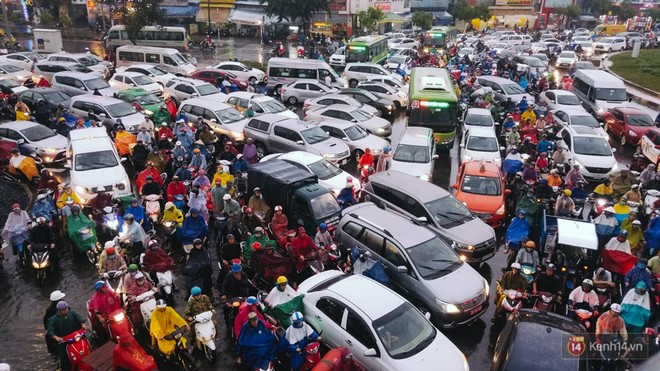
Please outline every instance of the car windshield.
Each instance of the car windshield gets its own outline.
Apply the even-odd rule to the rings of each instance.
[[[351,112],[352,116],[360,122],[363,122],[368,120],[372,118],[372,116],[368,114],[363,111],[359,110],[355,110]]]
[[[366,137],[369,135],[366,131],[359,126],[355,125],[349,127],[344,130],[346,135],[351,141],[355,141]]]
[[[575,58],[575,54],[572,52],[562,52],[559,57],[562,58]]]
[[[378,97],[371,92],[370,91],[362,90],[361,89],[361,94],[368,98],[371,101],[378,101],[379,99]]]
[[[596,69],[592,62],[586,61],[582,61],[584,62],[578,62],[576,65],[576,69],[587,70],[594,70]]]
[[[428,163],[430,160],[430,152],[429,147],[412,145],[400,144],[396,149],[392,160],[411,163]]]
[[[37,142],[49,138],[53,137],[57,134],[52,130],[42,125],[35,125],[19,131],[31,142]]]
[[[471,126],[475,126],[490,127],[494,126],[494,124],[493,119],[491,115],[469,114],[468,114],[465,119],[465,124]]]
[[[581,104],[580,100],[575,95],[571,94],[568,94],[564,95],[557,95],[557,103],[561,105],[576,105],[576,106]]]
[[[107,168],[119,166],[114,152],[110,150],[84,153],[80,154],[76,154],[74,159],[75,163],[75,171],[83,171]]]
[[[274,100],[269,100],[261,102],[258,102],[260,106],[261,106],[265,113],[278,113],[282,112],[286,110],[285,106],[279,102],[273,99]]]
[[[218,94],[219,92],[218,88],[210,84],[203,84],[196,87],[198,91],[200,96],[206,96],[214,94]]]
[[[187,64],[189,62],[179,53],[174,53],[176,54],[171,54],[170,56],[175,63],[180,66],[183,65]]]
[[[592,48],[593,46],[593,42],[580,42],[579,45],[583,48]]]
[[[454,226],[462,224],[474,218],[471,212],[466,208],[464,204],[452,196],[446,196],[432,201],[425,204],[426,207],[439,225],[444,228],[450,228]]]
[[[341,209],[337,201],[331,193],[326,193],[322,195],[315,198],[311,199],[311,206],[314,217],[318,219],[325,219],[341,212]]]
[[[326,180],[341,174],[343,171],[331,163],[325,160],[320,160],[310,164],[308,166],[310,170],[322,180]]]
[[[548,61],[548,59],[546,55],[540,54],[533,54],[532,56],[542,61]]]
[[[10,89],[13,88],[20,86],[20,84],[19,84],[13,80],[7,79],[4,79],[0,80],[0,85]]]
[[[301,131],[301,134],[305,140],[309,144],[315,144],[326,140],[330,138],[328,134],[323,130],[319,127],[315,127]]]
[[[236,122],[241,120],[245,118],[243,114],[234,108],[232,107],[221,110],[215,111],[216,114],[221,124],[228,124]]]
[[[531,59],[526,59],[527,64],[532,67],[543,67],[545,66],[543,62],[537,59],[535,59],[529,58]]]
[[[526,92],[517,84],[504,84],[502,86],[506,94],[523,94]]]
[[[87,67],[84,66],[79,64],[78,64],[68,67],[72,69],[72,71],[89,73],[93,71]]]
[[[95,79],[86,80],[85,83],[87,85],[88,89],[94,91],[92,90],[98,89],[100,90],[105,89],[110,87],[106,81],[100,78],[93,78]]]
[[[12,65],[4,65],[1,67],[5,72],[10,73],[12,73],[21,71],[22,69]]]
[[[622,102],[627,101],[627,94],[625,89],[598,88],[596,91],[596,99],[601,100]]]
[[[404,302],[397,308],[373,322],[373,326],[385,349],[390,356],[394,359],[402,359],[409,358],[420,352],[433,342],[437,334],[436,330],[421,314],[418,309],[414,307],[408,302]],[[397,336],[393,340],[393,335]]]
[[[643,114],[628,114],[630,115],[626,115],[627,121],[628,124],[634,126],[655,126],[650,116]]]
[[[493,177],[480,176],[472,175],[465,175],[461,188],[461,191],[468,193],[482,195],[493,196],[497,196],[501,195],[502,191],[500,186],[500,182],[499,178]]]
[[[134,76],[133,79],[136,84],[140,86],[152,84],[154,83],[151,79],[146,76],[142,75],[137,75],[139,76]]]
[[[432,239],[408,249],[408,254],[419,271],[420,275],[425,279],[430,280],[438,278],[450,273],[461,265],[458,257],[454,251],[441,239],[435,235]]]
[[[466,148],[470,150],[482,152],[495,152],[499,151],[499,146],[496,137],[485,137],[471,136],[468,141]]]
[[[121,102],[111,105],[107,106],[106,108],[108,112],[112,118],[117,118],[127,116],[138,112],[129,104],[125,102]]]
[[[147,93],[142,95],[136,96],[133,98],[137,99],[140,105],[149,105],[161,103],[160,99],[157,98],[154,94],[150,93]]]
[[[611,156],[612,154],[611,148],[608,143],[607,140],[602,137],[574,137],[574,152],[577,154],[593,156]]]
[[[589,115],[582,115],[578,116],[571,116],[571,125],[587,126],[588,127],[596,128],[601,127],[599,123],[593,116]]]
[[[406,56],[396,55],[389,58],[389,63],[394,64],[405,63],[406,61]]]
[[[148,72],[154,75],[155,76],[160,76],[165,75],[168,73],[158,67],[153,67],[148,69]]]
[[[81,58],[77,60],[77,62],[84,66],[90,67],[98,64],[98,62],[92,59],[88,58]]]
[[[62,92],[58,91],[53,91],[44,93],[43,92],[43,96],[46,101],[52,103],[59,103],[70,99],[70,97],[66,94]]]

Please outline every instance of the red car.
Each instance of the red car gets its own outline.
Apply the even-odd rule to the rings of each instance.
[[[635,108],[618,107],[606,112],[603,117],[606,131],[618,138],[619,137],[622,145],[629,143],[633,145],[637,145],[640,139],[650,130],[656,127],[652,118],[645,112]]]
[[[511,194],[509,190],[505,188],[502,174],[499,167],[493,163],[489,162],[470,161],[462,164],[457,175],[457,183],[452,186],[455,190],[455,197],[460,201],[471,211],[492,227],[495,228],[502,226],[506,215],[505,195]]]
[[[217,80],[219,77],[224,79],[225,76],[228,76],[231,83],[236,85],[240,90],[245,91],[247,88],[247,82],[243,80],[240,80],[237,76],[227,72],[215,69],[204,69],[193,73],[190,77],[208,82],[215,85]]]

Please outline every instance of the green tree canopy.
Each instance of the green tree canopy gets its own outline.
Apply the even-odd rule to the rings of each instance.
[[[379,22],[385,18],[383,11],[377,7],[371,7],[366,11],[362,11],[358,13],[359,27],[362,28],[366,28],[369,32],[373,32],[377,30]]]
[[[609,0],[592,0],[591,5],[591,11],[597,15],[606,15],[611,9],[611,1]]]
[[[625,0],[617,7],[612,7],[612,13],[618,17],[620,21],[624,21],[633,17],[636,15],[636,10],[632,6],[630,0]]]
[[[468,21],[475,19],[488,20],[491,16],[491,14],[488,3],[480,3],[473,7],[468,4],[466,0],[459,0],[456,4],[454,8],[454,17],[459,20]]]
[[[260,0],[260,4],[264,4],[267,3],[265,11],[268,16],[277,16],[279,21],[285,19],[290,22],[294,22],[298,19],[302,20],[305,29],[311,23],[311,19],[314,13],[321,11],[324,11],[330,14],[329,7],[329,3],[334,0]]]
[[[134,0],[131,4],[131,6],[126,6],[121,9],[121,22],[125,27],[129,40],[135,44],[139,32],[143,27],[151,25],[158,25],[163,23],[165,16],[165,11],[158,7],[162,0]]]
[[[433,24],[433,17],[432,13],[419,11],[414,13],[411,20],[413,25],[419,27],[423,30],[427,30],[431,28]]]

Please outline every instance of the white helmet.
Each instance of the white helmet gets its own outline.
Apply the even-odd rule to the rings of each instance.
[[[616,303],[615,303],[610,306],[610,310],[611,310],[616,313],[621,313],[622,309],[620,304]]]
[[[65,294],[59,290],[54,290],[50,295],[50,301],[54,301],[52,302],[58,301],[64,298],[65,296]]]
[[[105,242],[104,247],[104,249],[107,249],[111,247],[115,247],[115,244],[113,240],[108,240],[110,241]]]
[[[519,270],[521,269],[521,265],[517,262],[513,262],[510,267],[513,269],[519,269]]]

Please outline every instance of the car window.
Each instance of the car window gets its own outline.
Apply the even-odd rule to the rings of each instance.
[[[363,320],[353,311],[349,310],[347,320],[346,327],[346,331],[353,337],[368,349],[371,348],[378,350],[376,342],[369,328]]]
[[[308,84],[300,83],[299,84],[295,84],[293,87],[294,89],[307,90],[306,85]]]
[[[360,241],[363,242],[361,243],[379,255],[383,255],[384,238],[376,233],[366,228],[362,234]]]
[[[329,317],[332,321],[341,326],[344,312],[345,308],[342,304],[332,299],[328,298],[322,298],[317,301],[316,306],[320,311]]]
[[[4,138],[5,137],[8,139],[15,141],[17,141],[22,138],[17,132],[13,130],[7,129],[6,134],[4,134]]]
[[[230,97],[227,101],[227,103],[232,105],[236,105],[238,101],[238,98],[236,97]]]
[[[624,120],[623,114],[619,111],[617,110],[613,110],[612,113],[617,120],[622,121]]]
[[[313,84],[307,84],[308,90],[313,91],[322,91],[321,87],[317,85]]]
[[[320,115],[322,116],[334,118],[339,118],[341,113],[341,112],[334,110],[326,110]]]
[[[566,130],[562,132],[562,139],[569,150],[571,150],[572,146],[570,135]]]
[[[553,102],[554,102],[555,98],[555,94],[552,92],[546,92],[545,94],[548,99]]]
[[[399,248],[395,244],[388,240],[386,240],[385,245],[383,257],[385,259],[395,266],[406,266],[406,260]]]
[[[355,239],[358,239],[358,237],[363,228],[359,225],[353,222],[348,222],[342,227],[342,231]]]

